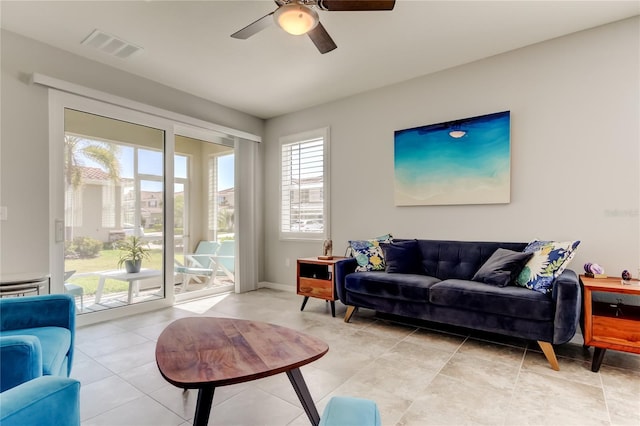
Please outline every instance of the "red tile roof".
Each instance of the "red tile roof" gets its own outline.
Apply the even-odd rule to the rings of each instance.
[[[92,167],[81,167],[82,173],[82,179],[103,180],[109,180],[111,179],[108,173],[98,168]]]

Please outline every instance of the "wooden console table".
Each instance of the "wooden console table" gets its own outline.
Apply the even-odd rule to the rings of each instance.
[[[610,349],[640,354],[640,306],[593,301],[593,292],[600,292],[612,294],[640,296],[640,281],[634,280],[631,285],[622,284],[620,278],[609,277],[596,279],[581,275],[580,278],[584,291],[584,346],[595,346],[591,370],[595,372],[599,371],[606,350]]]

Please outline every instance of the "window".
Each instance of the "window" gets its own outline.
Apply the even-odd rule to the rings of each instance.
[[[210,239],[234,239],[235,190],[234,186],[235,160],[234,154],[229,152],[232,148],[222,145],[218,145],[219,152],[210,156],[208,170],[208,203]]]
[[[65,223],[74,226],[82,226],[82,207],[83,203],[81,190],[72,186],[67,186],[65,193]]]
[[[116,225],[116,195],[115,186],[112,181],[107,181],[102,187],[102,224],[101,224],[103,228],[114,228]]]
[[[328,128],[317,130],[281,138],[281,199],[280,234],[282,239],[303,239],[318,240],[326,238],[329,234],[329,219],[328,214],[329,192],[328,155],[329,149]]]

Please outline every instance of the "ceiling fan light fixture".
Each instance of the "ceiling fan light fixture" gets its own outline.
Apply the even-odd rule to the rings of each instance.
[[[309,7],[296,3],[291,3],[282,6],[277,9],[273,15],[276,24],[288,33],[294,35],[300,35],[305,34],[317,26],[319,19],[317,12]]]

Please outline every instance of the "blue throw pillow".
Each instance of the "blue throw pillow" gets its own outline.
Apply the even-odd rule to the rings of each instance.
[[[570,241],[564,242],[544,241],[534,240],[526,246],[523,252],[533,253],[533,255],[523,268],[516,280],[516,285],[547,294],[551,293],[553,280],[563,272],[573,257],[580,241]]]
[[[381,271],[385,270],[384,255],[380,247],[380,243],[388,243],[392,242],[392,236],[389,234],[369,240],[355,240],[349,241],[352,256],[356,258],[358,265],[355,270],[356,272],[373,271]]]
[[[481,267],[472,278],[473,281],[477,281],[500,287],[505,287],[515,281],[526,263],[533,255],[533,253],[518,252],[506,249],[498,248]]]
[[[421,262],[421,254],[417,240],[409,240],[398,242],[388,243],[380,245],[384,254],[385,267],[385,271],[389,273],[423,274]]]

